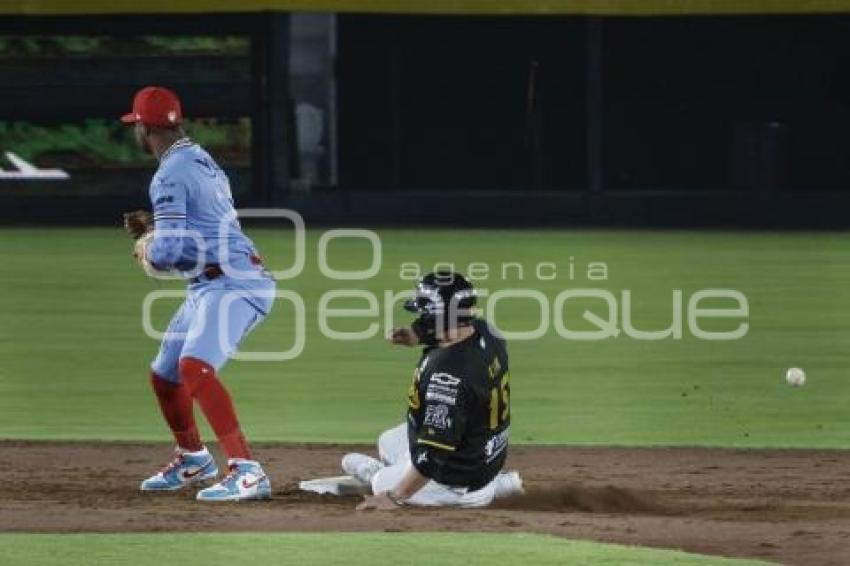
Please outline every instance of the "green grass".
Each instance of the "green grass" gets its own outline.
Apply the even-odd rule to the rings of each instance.
[[[643,330],[670,326],[672,289],[683,289],[686,300],[696,289],[730,288],[742,291],[750,301],[749,332],[742,340],[721,342],[699,341],[685,328],[682,340],[641,341],[622,336],[598,342],[564,340],[551,330],[540,340],[511,343],[513,442],[643,445],[668,444],[741,446],[848,447],[846,416],[850,387],[845,368],[850,345],[850,240],[844,234],[590,231],[452,231],[384,230],[382,271],[371,280],[343,282],[343,287],[376,291],[409,289],[413,283],[399,278],[400,264],[414,261],[429,269],[437,261],[451,261],[464,272],[471,261],[490,264],[490,277],[478,285],[491,291],[518,286],[542,291],[550,301],[563,289],[601,287],[619,295],[622,289],[632,290],[634,325]],[[129,242],[118,229],[0,230],[0,438],[168,440],[147,382],[147,365],[158,345],[143,334],[139,320],[144,294],[163,286],[137,272],[129,258]],[[388,347],[379,335],[366,341],[338,342],[319,335],[316,307],[323,293],[340,286],[319,274],[315,252],[320,231],[309,233],[305,273],[278,286],[302,294],[307,310],[307,341],[303,355],[289,362],[233,362],[222,373],[235,398],[246,430],[253,440],[369,442],[383,429],[401,421],[416,351]],[[282,301],[267,322],[244,344],[244,350],[286,349],[293,343],[292,308]],[[292,254],[288,231],[250,230],[274,269],[286,267]],[[329,262],[337,269],[365,268],[369,264],[368,247],[362,239],[332,242]],[[533,302],[516,300],[499,304],[498,323],[509,331],[536,327],[537,308]],[[810,381],[798,390],[785,385],[782,373],[787,366],[805,367]],[[606,262],[607,281],[589,281],[585,274],[588,262]],[[557,264],[555,280],[538,280],[533,267],[543,261]],[[575,304],[564,312],[570,327],[590,329]],[[513,270],[504,281],[499,272],[503,261],[523,264],[523,280]],[[163,326],[174,303],[163,303],[156,311]],[[739,320],[716,321],[716,329],[734,329]],[[370,320],[349,322],[348,327],[364,329]],[[397,321],[410,320],[400,308],[393,309]],[[585,303],[596,313],[603,314],[598,301]]]
[[[758,561],[733,560],[701,556],[676,551],[645,549],[607,544],[569,541],[549,536],[521,534],[438,534],[426,533],[404,534],[341,533],[309,534],[218,534],[29,535],[1,534],[0,539],[6,565],[59,564],[66,566],[127,563],[139,566],[177,563],[209,565],[243,563],[248,555],[252,563],[265,564],[280,563],[306,565],[312,564],[350,566],[395,566],[401,562],[408,564],[439,564],[443,566],[489,566],[493,564],[533,564],[537,566],[568,564],[625,566],[634,564],[671,565],[727,565],[766,564]]]

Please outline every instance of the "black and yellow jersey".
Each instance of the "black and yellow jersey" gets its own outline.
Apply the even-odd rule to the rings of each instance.
[[[510,419],[510,394],[508,356],[504,339],[483,320],[476,319],[471,323],[475,331],[469,338],[447,347],[430,347],[425,349],[415,371],[408,395],[408,430],[412,463],[422,475],[445,485],[478,489],[490,482],[502,468],[506,460]]]

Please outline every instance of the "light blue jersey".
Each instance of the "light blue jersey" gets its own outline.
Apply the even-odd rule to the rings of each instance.
[[[174,234],[156,238],[148,251],[148,259],[160,269],[173,268],[187,272],[198,265],[231,263],[238,267],[252,256],[258,255],[251,240],[243,234],[237,218],[228,177],[204,149],[187,138],[179,140],[161,156],[160,165],[152,180],[149,193],[152,204],[156,231],[187,230],[196,237],[180,237]],[[198,247],[203,240],[204,254],[199,258]]]
[[[155,373],[168,380],[179,382],[179,358],[186,357],[198,358],[219,370],[235,351],[242,339],[266,317],[274,301],[275,283],[261,263],[253,242],[243,234],[236,215],[228,178],[207,152],[186,137],[174,143],[160,158],[160,165],[151,183],[150,194],[155,220],[154,238],[147,251],[147,259],[159,269],[174,269],[199,276],[190,278],[187,298],[172,319],[152,368]],[[221,271],[208,276],[210,266],[220,267]]]

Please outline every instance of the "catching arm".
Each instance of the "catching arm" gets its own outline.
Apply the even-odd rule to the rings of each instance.
[[[158,269],[170,269],[180,259],[183,249],[183,239],[187,228],[186,215],[187,187],[183,183],[162,178],[152,190],[154,233],[153,240],[146,250],[146,256],[150,263]]]

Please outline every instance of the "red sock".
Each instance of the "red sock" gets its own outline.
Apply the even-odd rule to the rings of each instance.
[[[150,378],[151,384],[158,400],[161,411],[173,434],[177,444],[180,448],[192,452],[202,449],[199,433],[194,419],[192,399],[186,387],[182,384],[171,382],[151,371]]]
[[[216,375],[214,368],[201,360],[189,357],[180,358],[179,367],[180,375],[190,395],[196,400],[216,435],[221,446],[228,458],[236,458],[251,459],[250,451],[246,440],[240,428],[234,407],[230,395]]]

